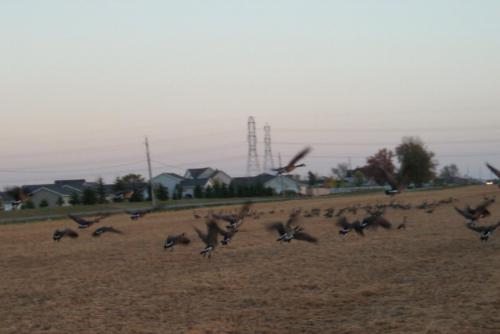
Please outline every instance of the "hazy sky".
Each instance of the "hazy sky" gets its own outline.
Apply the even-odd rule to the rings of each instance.
[[[306,160],[308,169],[328,175],[331,167],[350,158],[354,166],[364,163],[364,158],[382,147],[394,148],[404,135],[419,136],[435,154],[440,166],[455,161],[462,171],[474,176],[490,177],[483,162],[500,165],[500,1],[438,0],[252,1],[133,1],[77,0],[43,1],[0,0],[0,186],[51,181],[55,178],[86,178],[90,180],[102,175],[108,181],[127,172],[146,173],[143,135],[149,135],[155,174],[166,171],[182,173],[186,167],[214,166],[236,177],[246,173],[246,124],[248,116],[253,115],[257,121],[259,154],[263,155],[263,127],[266,122],[272,126],[273,154],[281,152],[284,160],[309,143],[315,150]]]

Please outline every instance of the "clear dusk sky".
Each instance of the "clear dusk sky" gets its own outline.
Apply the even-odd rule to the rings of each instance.
[[[64,178],[86,178],[91,181],[102,175],[109,183],[116,176],[131,172],[146,174],[144,136],[149,135],[154,174],[168,171],[182,174],[185,168],[211,166],[227,171],[231,176],[244,176],[246,171],[246,124],[248,116],[253,115],[257,122],[259,155],[263,155],[263,126],[268,122],[272,126],[273,154],[282,154],[284,161],[307,144],[315,149],[306,160],[308,170],[328,175],[331,167],[350,158],[353,166],[364,164],[365,158],[383,147],[394,148],[404,136],[419,136],[435,154],[441,166],[455,161],[463,173],[486,178],[491,176],[484,166],[485,160],[500,167],[500,1],[439,0],[251,1],[147,1],[66,0],[54,1],[0,0],[0,186],[47,182]]]

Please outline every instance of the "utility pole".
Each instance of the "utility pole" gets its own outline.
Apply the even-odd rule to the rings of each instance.
[[[151,192],[151,196],[153,207],[156,207],[156,197],[153,184],[152,175],[152,171],[150,154],[148,138],[146,135],[145,139],[145,143],[147,160],[149,176],[149,180]]]
[[[280,174],[279,177],[280,177],[281,185],[281,191],[282,191],[281,195],[284,196],[285,196],[284,185],[283,178],[283,174]],[[278,156],[279,160],[279,166],[281,169],[282,165],[281,154],[279,152]]]

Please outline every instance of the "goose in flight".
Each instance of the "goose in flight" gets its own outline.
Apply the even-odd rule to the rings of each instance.
[[[178,244],[183,245],[187,245],[190,243],[190,239],[185,236],[185,233],[182,233],[182,234],[170,236],[171,235],[167,236],[167,238],[164,242],[164,249],[171,249],[171,251],[173,251],[173,247]]]
[[[69,237],[73,239],[78,237],[78,233],[68,228],[61,230],[57,229],[54,233],[53,236],[53,240],[55,241],[59,241],[64,237]]]
[[[403,171],[402,175],[403,175],[401,179],[398,179],[397,175],[393,173],[389,173],[386,169],[381,166],[377,166],[382,172],[386,181],[389,185],[392,188],[385,191],[385,195],[393,196],[400,193],[407,186],[408,180],[408,176],[406,171]]]
[[[199,237],[203,242],[205,244],[205,248],[199,253],[202,255],[211,258],[212,253],[217,246],[218,240],[218,235],[220,232],[220,228],[214,220],[211,220],[206,223],[207,229],[207,234],[203,233],[200,229],[194,228]]]
[[[122,232],[110,226],[104,226],[97,229],[93,232],[92,236],[97,237],[98,237],[104,233],[111,232],[109,233],[122,234]]]
[[[488,163],[486,163],[486,165],[491,172],[498,178],[500,179],[500,170],[499,170]],[[499,186],[500,188],[500,183]]]
[[[491,236],[495,229],[499,226],[500,226],[500,222],[497,222],[497,223],[493,225],[481,226],[477,226],[470,224],[465,224],[467,228],[468,228],[480,234],[480,240],[486,242]]]
[[[81,217],[79,217],[73,214],[68,214],[68,217],[78,224],[79,229],[84,229],[89,227],[99,222],[103,219],[109,216],[111,214],[104,214],[100,215],[94,219],[93,220],[85,219]]]
[[[289,163],[285,166],[280,167],[275,169],[271,169],[274,171],[279,175],[292,172],[294,170],[299,167],[303,167],[307,165],[303,164],[297,164],[298,161],[302,159],[308,154],[310,153],[311,149],[311,147],[306,147],[298,153],[297,153],[293,159],[291,159]]]
[[[288,220],[285,224],[278,222],[267,225],[267,229],[270,231],[275,231],[278,233],[278,237],[277,241],[282,242],[289,242],[294,239],[313,243],[317,243],[318,239],[314,237],[303,231],[302,227],[295,225],[299,217],[300,211],[298,211],[291,214]]]

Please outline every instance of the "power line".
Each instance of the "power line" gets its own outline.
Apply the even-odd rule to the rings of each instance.
[[[460,126],[452,127],[448,126],[430,127],[401,128],[392,128],[388,127],[378,128],[366,128],[358,127],[346,128],[347,127],[340,128],[273,128],[273,131],[282,132],[322,132],[343,133],[364,132],[362,133],[371,132],[411,132],[415,131],[426,132],[447,132],[460,131],[483,130],[500,130],[500,126],[487,125],[483,126]]]
[[[143,162],[143,160],[139,160],[141,161],[137,161],[131,162],[97,167],[81,169],[57,170],[32,169],[22,168],[4,168],[0,169],[0,173],[7,173],[30,174],[46,174],[63,173],[84,172],[99,171],[105,169],[136,165]]]
[[[374,141],[366,142],[345,142],[340,141],[336,142],[308,142],[308,145],[317,146],[396,146],[400,143],[391,142],[372,142]],[[500,139],[492,139],[488,140],[463,140],[447,141],[425,142],[425,145],[453,145],[458,144],[462,145],[467,144],[483,144],[500,143]],[[275,144],[280,145],[295,145],[299,146],[304,145],[304,142],[292,142],[282,141],[280,142],[275,142]]]

